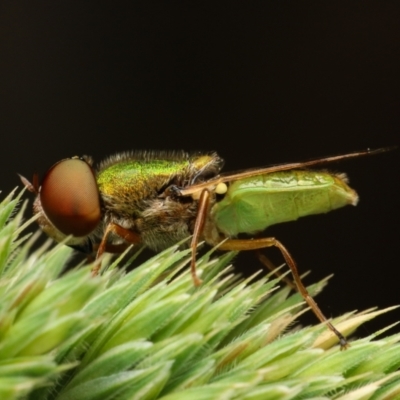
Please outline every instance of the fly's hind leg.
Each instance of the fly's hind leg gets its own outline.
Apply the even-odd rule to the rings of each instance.
[[[297,289],[317,317],[321,322],[326,324],[329,329],[338,337],[341,349],[346,349],[349,345],[344,336],[335,328],[331,322],[329,322],[320,309],[303,284],[299,275],[296,263],[288,251],[283,245],[283,244],[274,238],[270,237],[271,238],[265,238],[245,240],[237,239],[230,239],[221,244],[219,248],[220,250],[235,251],[258,250],[269,247],[276,247],[279,249],[283,256],[292,273]]]
[[[107,242],[108,237],[111,232],[125,240],[129,244],[135,244],[142,243],[139,234],[120,226],[114,223],[109,223],[106,228],[103,236],[97,251],[96,258],[96,262],[93,267],[91,272],[93,276],[97,276],[101,267],[101,262],[100,258],[104,252],[113,252],[117,251],[115,245],[109,244]],[[121,248],[126,248],[126,244],[122,244]]]
[[[294,282],[286,276],[279,271],[276,270],[277,266],[272,263],[270,259],[265,256],[260,250],[256,250],[255,252],[258,259],[262,264],[276,276],[282,280],[288,287],[295,291],[298,291],[298,289]]]

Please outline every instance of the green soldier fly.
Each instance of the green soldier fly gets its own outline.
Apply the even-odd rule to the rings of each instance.
[[[303,284],[298,273],[296,262],[282,243],[273,237],[251,238],[272,225],[313,214],[325,213],[348,204],[355,205],[359,199],[356,192],[349,187],[344,174],[334,174],[324,171],[307,169],[314,166],[387,151],[388,147],[374,150],[368,150],[296,163],[290,163],[226,174],[219,174],[224,162],[216,153],[204,154],[190,154],[183,152],[130,152],[118,154],[107,159],[94,168],[92,159],[87,156],[65,159],[53,165],[45,175],[40,184],[36,174],[31,184],[25,177],[20,178],[28,190],[37,194],[33,207],[40,228],[49,236],[58,242],[64,241],[67,245],[89,254],[94,253],[98,259],[105,252],[120,252],[132,244],[145,246],[155,251],[160,251],[191,236],[191,272],[195,286],[202,284],[196,272],[196,251],[199,240],[223,250],[258,250],[269,247],[278,247],[293,275],[297,289],[321,322],[325,323],[339,339],[341,348],[347,348],[347,341],[325,317]],[[94,276],[99,272],[100,261],[93,270]],[[248,234],[249,238],[236,238],[242,234]]]

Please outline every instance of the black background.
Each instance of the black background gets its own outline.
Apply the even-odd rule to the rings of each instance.
[[[249,168],[389,145],[399,144],[400,112],[400,5],[399,1],[272,2],[126,2],[62,1],[52,2],[2,1],[0,7],[0,152],[1,188],[5,194],[19,183],[17,171],[30,178],[34,170],[42,173],[57,160],[74,155],[91,154],[97,161],[114,152],[133,149],[156,149],[215,150],[226,160],[225,171]],[[393,152],[331,165],[332,171],[346,171],[361,200],[358,206],[270,228],[268,234],[278,237],[291,251],[302,271],[312,270],[308,284],[334,272],[335,276],[318,300],[326,315],[335,316],[347,311],[375,306],[384,307],[399,303],[399,202],[398,197],[400,152]],[[395,311],[363,329],[362,335],[400,319],[400,311]],[[258,267],[253,258],[239,257],[237,264],[243,268]],[[272,251],[272,256],[279,264],[281,257]]]

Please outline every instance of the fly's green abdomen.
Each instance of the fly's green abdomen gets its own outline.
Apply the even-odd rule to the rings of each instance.
[[[314,214],[325,213],[348,204],[356,205],[358,198],[356,192],[349,187],[344,176],[339,176],[319,171],[289,171],[287,172],[278,172],[237,181],[230,185],[224,198],[213,206],[211,213],[218,230],[229,236],[235,236],[240,233],[254,233],[265,230],[269,226],[280,223],[295,220],[300,217]]]

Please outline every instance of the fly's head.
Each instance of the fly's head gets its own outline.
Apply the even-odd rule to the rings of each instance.
[[[39,214],[38,223],[41,229],[50,237],[58,242],[66,240],[67,245],[85,250],[88,245],[88,235],[94,232],[101,220],[101,209],[99,192],[94,172],[91,165],[91,160],[86,157],[81,158],[75,157],[57,162],[48,170],[40,185],[35,174],[32,184],[25,178],[21,176],[21,180],[28,190],[37,194],[33,206],[34,214]]]

